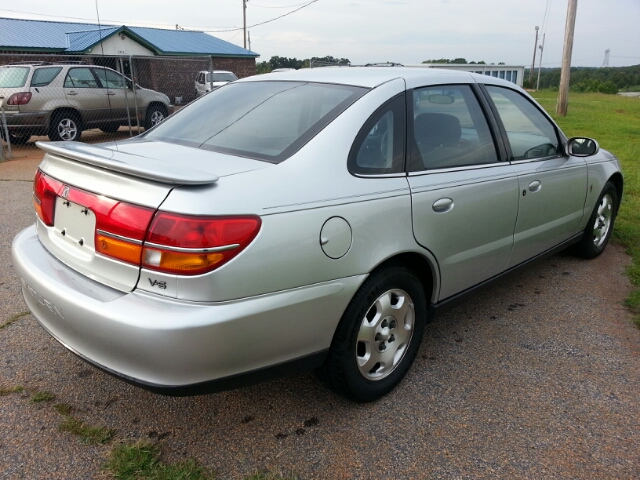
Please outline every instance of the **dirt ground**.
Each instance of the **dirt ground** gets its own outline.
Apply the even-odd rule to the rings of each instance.
[[[0,396],[0,479],[76,479],[105,478],[104,462],[116,443],[144,439],[160,443],[167,463],[195,457],[201,464],[217,471],[219,479],[239,479],[259,468],[294,472],[304,479],[433,479],[437,478],[582,479],[640,478],[640,335],[623,303],[631,287],[623,271],[630,261],[620,247],[611,244],[602,256],[588,262],[563,253],[535,264],[468,301],[428,326],[417,360],[403,383],[387,397],[368,405],[352,404],[332,394],[310,373],[224,393],[188,398],[163,397],[135,388],[88,366],[52,339],[26,311],[10,254],[11,239],[23,228],[33,223],[30,182],[41,154],[33,147],[18,147],[15,159],[0,165],[0,327],[0,349],[0,390],[22,385],[24,391]],[[59,402],[71,406],[75,415],[89,424],[115,429],[115,438],[104,445],[83,444],[77,436],[57,430],[63,418],[52,406]],[[30,396],[42,390],[54,394],[55,400],[33,403]]]

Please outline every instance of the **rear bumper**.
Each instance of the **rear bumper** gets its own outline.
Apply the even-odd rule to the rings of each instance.
[[[90,280],[61,263],[44,248],[38,239],[34,227],[29,227],[18,234],[13,243],[14,264],[22,280],[23,293],[27,306],[45,329],[64,346],[91,363],[127,381],[157,392],[178,395],[198,393],[238,386],[267,378],[264,372],[275,371],[279,375],[318,365],[329,346],[338,322],[349,301],[365,277],[352,277],[239,300],[206,304],[183,302],[135,291],[124,293]]]
[[[30,112],[24,113],[9,111],[5,111],[5,116],[9,131],[16,133],[30,131],[45,131],[48,126],[51,112],[47,111]]]

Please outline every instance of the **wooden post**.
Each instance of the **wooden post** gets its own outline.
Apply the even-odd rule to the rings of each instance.
[[[568,7],[566,24],[565,29],[565,38],[564,42],[563,55],[559,93],[556,109],[556,113],[562,117],[567,115],[571,60],[576,16],[577,6],[577,0],[568,0]]]

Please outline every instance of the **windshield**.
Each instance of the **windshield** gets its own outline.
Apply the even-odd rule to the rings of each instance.
[[[230,73],[213,73],[212,81],[211,78],[211,74],[207,72],[206,78],[206,82],[232,82],[238,79],[237,78],[234,73],[228,72]]]
[[[26,80],[29,73],[30,69],[29,67],[5,67],[0,69],[0,88],[17,88],[22,87],[26,84]]]
[[[367,92],[366,88],[303,82],[261,81],[259,82],[233,83],[220,88],[187,106],[146,134],[146,138],[200,148],[278,163],[292,155],[350,105]]]

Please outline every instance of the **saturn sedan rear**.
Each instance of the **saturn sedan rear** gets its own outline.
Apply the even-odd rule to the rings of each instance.
[[[590,138],[567,139],[540,106],[514,84],[490,77],[441,70],[398,68],[324,68],[252,77],[223,86],[133,140],[97,145],[66,142],[38,144],[46,153],[34,181],[35,226],[27,228],[14,239],[13,253],[27,305],[45,329],[72,352],[124,380],[161,393],[187,395],[233,387],[311,368],[336,392],[355,401],[372,401],[388,393],[402,380],[417,353],[427,319],[479,287],[542,256],[572,245],[585,258],[600,255],[609,240],[624,186],[617,159]]]

